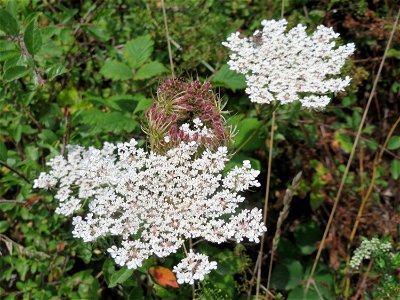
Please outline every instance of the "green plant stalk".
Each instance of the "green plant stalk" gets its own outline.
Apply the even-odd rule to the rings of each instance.
[[[266,191],[264,204],[263,221],[266,225],[266,222],[268,207],[269,198],[270,184],[272,161],[273,143],[275,127],[276,111],[274,110],[272,114],[272,120],[270,134],[269,152],[268,163],[267,175],[266,184]],[[256,297],[260,296],[259,295],[261,279],[262,259],[263,252],[265,240],[265,234],[263,234],[261,240],[259,253],[258,257],[259,263],[257,271]]]
[[[347,247],[346,268],[348,268],[351,259],[350,250],[356,234],[360,220],[362,216],[367,202],[372,192],[375,185],[376,176],[377,174],[377,170],[383,156],[384,151],[388,144],[390,139],[394,132],[400,122],[400,115],[391,128],[381,149],[379,153],[374,160],[372,176],[367,192],[364,196],[360,205],[356,219],[353,225],[353,227]],[[344,292],[345,299],[348,299],[350,286],[350,276],[347,276],[346,281],[345,294]]]
[[[306,284],[305,295],[307,295],[308,290],[313,279],[314,274],[327,236],[337,208],[341,194],[343,190],[344,184],[354,157],[355,151],[357,147],[361,134],[363,128],[365,123],[366,117],[368,113],[371,102],[376,90],[377,84],[379,80],[388,51],[390,47],[398,22],[400,14],[400,8],[397,15],[397,16],[393,25],[393,28],[386,46],[386,48],[375,79],[373,85],[371,92],[368,99],[356,137],[347,163],[345,171],[342,177],[341,182],[337,194],[335,198],[334,204],[330,215],[320,244],[318,250],[317,254],[312,267],[311,272]]]

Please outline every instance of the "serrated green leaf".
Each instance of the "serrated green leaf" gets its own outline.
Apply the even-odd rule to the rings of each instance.
[[[47,76],[48,80],[52,80],[56,77],[67,72],[68,71],[65,67],[60,64],[56,64],[46,70],[47,74]]]
[[[15,66],[6,70],[4,74],[3,75],[3,80],[7,82],[13,81],[26,75],[30,71],[24,66]]]
[[[112,274],[110,280],[108,287],[110,288],[114,287],[118,284],[122,284],[123,283],[133,274],[134,270],[132,269],[128,269],[127,267],[123,267],[122,269]]]
[[[114,111],[106,113],[96,109],[91,109],[93,110],[82,112],[80,115],[80,123],[90,125],[94,132],[112,132],[117,133],[128,132],[132,132],[139,125],[136,121],[124,115],[123,113]]]
[[[116,81],[119,80],[123,80],[132,79],[133,75],[131,70],[127,64],[118,61],[112,60],[108,60],[101,69],[100,72],[105,78],[111,79]]]
[[[3,50],[5,51],[0,51],[0,62],[2,62],[10,59],[14,57],[16,57],[20,55],[20,52],[16,50]]]
[[[38,27],[37,28],[36,20],[32,20],[28,25],[25,30],[24,37],[24,42],[27,49],[30,54],[33,55],[37,54],[40,49],[42,45],[42,38],[41,33]]]
[[[141,36],[132,40],[127,42],[124,49],[124,56],[126,60],[130,65],[132,67],[136,69],[143,65],[150,58],[153,51],[154,42],[149,35],[144,35],[146,36]]]
[[[140,112],[142,111],[146,111],[151,105],[154,101],[154,100],[150,98],[146,98],[144,95],[140,94],[139,94],[135,96],[135,100],[136,98],[138,101],[138,103],[134,111],[134,113]]]
[[[9,69],[13,67],[18,65],[19,66],[23,66],[25,65],[21,64],[22,60],[22,55],[20,55],[11,58],[5,61],[3,67],[4,72]]]
[[[19,27],[17,22],[13,16],[7,11],[3,9],[1,9],[0,12],[0,30],[6,33],[6,34],[15,35],[13,36],[18,35],[19,31]]]
[[[7,160],[7,149],[3,141],[0,141],[0,161],[6,162]]]
[[[400,148],[400,136],[392,136],[389,141],[388,144],[387,148],[390,150],[396,150]]]
[[[229,88],[233,90],[242,89],[246,88],[245,76],[243,75],[230,70],[228,65],[224,65],[220,70],[216,72],[214,76],[211,79],[211,83],[216,87],[222,87]]]
[[[396,160],[398,159],[394,160],[393,160],[390,165],[390,169],[392,177],[392,178],[396,180],[400,178],[400,160]]]
[[[164,66],[164,65],[157,61],[152,61],[152,62],[142,65],[137,72],[134,77],[134,79],[139,80],[147,79],[159,75],[168,71]]]

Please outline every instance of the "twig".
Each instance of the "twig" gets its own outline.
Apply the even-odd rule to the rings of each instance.
[[[3,241],[6,245],[6,246],[10,253],[11,255],[12,249],[12,245],[16,246],[18,252],[29,257],[37,256],[41,258],[51,258],[49,257],[51,256],[46,253],[39,251],[31,250],[27,251],[23,246],[9,238],[8,236],[1,234],[0,235],[0,241]]]
[[[378,61],[382,60],[383,57],[372,57],[374,58],[369,58],[353,60],[353,63],[370,62],[373,61]],[[398,57],[398,54],[395,54],[391,55],[387,55],[386,58],[389,58]]]
[[[381,74],[388,50],[389,50],[399,18],[400,14],[400,9],[399,9],[395,22],[394,21],[393,29],[390,36],[380,65],[368,100],[358,130],[346,167],[345,171],[342,178],[331,213],[327,223],[323,237],[319,246],[317,254],[313,264],[309,278],[306,286],[305,295],[306,295],[310,285],[320,257],[321,253],[335,213],[348,173],[360,138],[361,134],[369,109],[373,97]]]
[[[64,115],[65,123],[64,128],[65,126],[65,133],[63,137],[63,142],[61,151],[61,155],[64,156],[65,150],[68,143],[69,137],[69,121],[68,123],[69,117],[69,109],[67,106],[65,109]]]
[[[27,203],[25,201],[15,200],[0,199],[0,203],[15,204],[23,204]]]
[[[272,163],[273,141],[274,137],[275,123],[276,115],[274,110],[272,114],[272,119],[270,135],[269,151],[268,164],[266,184],[266,190],[264,206],[263,221],[265,225],[266,223],[267,214],[269,198],[270,183]],[[260,296],[259,295],[260,286],[261,280],[262,258],[264,245],[265,241],[265,234],[263,234],[261,239],[259,255],[260,259],[257,274],[256,297]]]
[[[371,269],[372,265],[374,261],[372,258],[369,263],[366,271],[363,276],[362,280],[355,296],[354,295],[354,300],[357,300],[360,295],[361,297],[362,290],[364,289],[366,280],[367,280],[368,275]]]
[[[18,36],[17,38],[16,36],[16,40],[19,45],[23,55],[28,59],[30,59],[34,62],[34,61],[33,57],[29,52],[26,47],[24,40],[23,41],[22,37]],[[37,80],[37,83],[41,86],[45,84],[46,82],[46,80],[44,80],[40,72],[40,69],[36,66],[35,62],[33,68],[33,70]]]
[[[169,32],[167,20],[166,13],[165,4],[164,0],[161,0],[162,9],[165,28],[167,41],[169,57],[170,62],[171,74],[174,79],[175,76],[174,71],[174,67],[172,55],[171,44],[171,40]]]
[[[28,183],[30,183],[30,181],[27,176],[23,174],[17,170],[10,166],[4,162],[0,160],[0,165],[4,166],[5,167],[23,179]]]
[[[267,283],[267,289],[269,290],[272,271],[273,262],[275,251],[277,250],[281,234],[281,228],[283,223],[287,217],[289,213],[290,204],[294,194],[299,185],[302,172],[299,172],[294,178],[292,182],[292,186],[287,189],[284,196],[283,203],[283,208],[279,215],[277,223],[277,228],[273,240],[270,260]]]

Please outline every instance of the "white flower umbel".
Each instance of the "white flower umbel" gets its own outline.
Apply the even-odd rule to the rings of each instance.
[[[186,283],[193,284],[195,280],[203,280],[205,275],[209,274],[212,270],[217,268],[217,263],[214,261],[209,261],[207,256],[203,254],[194,253],[191,249],[186,258],[183,259],[178,265],[173,268],[173,270],[176,274],[177,278],[177,282],[180,284]]]
[[[69,146],[68,157],[57,156],[50,161],[51,170],[47,173],[43,173],[35,180],[34,188],[53,188],[57,190],[55,197],[60,202],[56,212],[68,216],[78,214],[73,219],[73,235],[87,242],[91,242],[100,237],[111,236],[119,237],[121,242],[111,246],[108,251],[117,264],[133,269],[141,266],[143,261],[152,255],[163,257],[175,252],[180,248],[187,238],[202,238],[209,241],[219,243],[232,239],[240,242],[244,238],[258,242],[259,238],[266,230],[262,218],[261,210],[255,208],[251,210],[240,210],[239,205],[245,198],[237,193],[259,185],[255,178],[260,173],[252,169],[249,163],[245,161],[242,167],[236,167],[223,178],[222,173],[228,160],[227,147],[220,147],[214,151],[202,148],[200,143],[193,141],[187,143],[181,142],[178,147],[169,150],[163,155],[145,151],[136,147],[137,142],[133,139],[128,143],[111,144],[107,142],[101,150],[92,148],[87,149],[77,146]],[[206,274],[210,268],[202,267],[194,274]],[[202,275],[194,275],[193,279],[202,278]]]
[[[240,38],[238,32],[232,34],[223,45],[229,48],[232,52],[228,63],[231,69],[245,75],[247,84],[246,93],[248,93],[251,101],[259,103],[269,103],[273,101],[278,101],[284,104],[299,100],[305,108],[323,108],[329,103],[330,97],[326,94],[342,91],[349,83],[351,78],[347,76],[343,79],[338,76],[346,60],[354,51],[356,47],[352,43],[337,47],[335,41],[339,34],[321,24],[313,34],[307,35],[305,26],[299,24],[294,28],[286,32],[287,20],[265,20],[261,22],[263,26],[262,31],[256,31],[251,38]]]
[[[388,242],[383,242],[381,241],[377,238],[373,238],[370,240],[363,240],[360,246],[355,250],[350,262],[350,267],[354,269],[358,267],[364,259],[370,259],[372,256],[382,254],[380,253],[385,253],[389,252],[392,248],[391,244]]]

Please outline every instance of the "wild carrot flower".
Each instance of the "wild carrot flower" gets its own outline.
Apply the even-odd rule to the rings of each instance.
[[[205,275],[210,273],[212,270],[217,268],[217,263],[214,261],[209,261],[207,255],[194,253],[191,249],[187,257],[182,260],[178,265],[174,267],[173,271],[177,274],[177,280],[179,284],[186,283],[193,284],[195,280],[203,280]]]
[[[299,25],[286,32],[287,20],[265,20],[260,24],[264,25],[262,31],[255,31],[252,37],[239,38],[239,32],[233,33],[223,44],[232,51],[228,63],[231,69],[245,75],[247,84],[246,93],[248,93],[251,101],[259,103],[269,103],[273,101],[278,101],[284,104],[299,100],[305,108],[324,108],[330,101],[330,97],[326,94],[342,91],[349,83],[351,78],[347,76],[343,79],[338,76],[346,60],[354,51],[356,47],[352,43],[337,47],[334,40],[340,35],[330,28],[320,25],[314,33],[307,35],[305,26]]]
[[[134,269],[141,266],[144,261],[152,255],[164,257],[176,252],[188,238],[202,238],[213,243],[221,243],[231,239],[240,242],[245,238],[258,242],[260,237],[266,230],[262,217],[261,210],[255,208],[251,210],[240,209],[239,204],[245,200],[239,193],[259,184],[256,178],[260,172],[252,169],[249,162],[245,161],[242,167],[236,167],[224,177],[222,173],[228,160],[227,148],[222,146],[214,150],[201,148],[200,141],[181,142],[175,147],[170,149],[163,154],[148,152],[136,147],[137,143],[133,138],[130,142],[114,144],[105,143],[102,149],[89,148],[85,149],[79,146],[69,146],[68,157],[58,156],[49,161],[50,171],[42,174],[34,182],[34,188],[53,188],[58,191],[55,196],[59,203],[56,213],[68,216],[73,215],[73,235],[88,242],[107,236],[118,237],[120,241],[109,247],[108,251],[118,265]],[[217,265],[209,263],[205,256],[192,253],[175,268],[180,282],[191,282],[195,279],[200,279]],[[183,130],[190,135],[187,126],[183,124]]]

